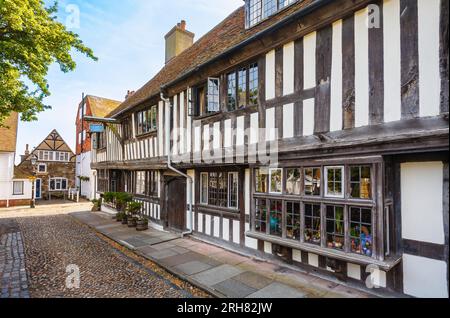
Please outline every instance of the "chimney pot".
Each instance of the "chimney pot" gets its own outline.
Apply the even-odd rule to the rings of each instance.
[[[187,30],[186,29],[186,21],[185,20],[181,20],[180,26],[183,31]]]

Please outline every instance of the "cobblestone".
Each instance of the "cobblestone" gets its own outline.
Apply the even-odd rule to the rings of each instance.
[[[29,298],[30,296],[28,289],[27,274],[25,268],[25,260],[23,242],[20,232],[14,232],[10,233],[6,233],[0,236],[0,298]]]
[[[94,298],[98,297],[105,298],[180,298],[193,297],[190,293],[180,288],[167,279],[117,250],[99,237],[87,227],[76,222],[70,216],[65,215],[45,216],[33,218],[17,218],[24,238],[24,248],[18,250],[18,256],[25,251],[26,264],[29,280],[29,296],[36,298]],[[80,272],[80,287],[71,289],[66,286],[66,282],[71,272],[66,272],[68,265],[77,265]],[[24,276],[22,271],[10,271],[10,276],[14,273],[20,278]],[[20,289],[23,282],[19,279],[16,287]],[[16,288],[12,293],[16,296]]]

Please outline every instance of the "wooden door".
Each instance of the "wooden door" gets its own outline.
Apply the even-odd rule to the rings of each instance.
[[[166,212],[168,227],[173,230],[184,231],[186,228],[186,182],[185,178],[181,178],[175,177],[167,180],[166,187]]]

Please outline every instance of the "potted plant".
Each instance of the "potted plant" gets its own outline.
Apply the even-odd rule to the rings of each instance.
[[[128,193],[121,192],[119,193],[115,193],[114,198],[115,196],[116,209],[120,212],[121,212],[125,211],[128,203],[132,201],[132,196]]]
[[[125,221],[127,221],[127,218],[126,213],[122,212],[118,212],[116,215],[116,221],[119,222],[123,222],[125,218]]]
[[[142,203],[136,202],[129,202],[127,206],[127,209],[128,227],[136,227],[138,218],[137,217],[138,213],[141,211],[142,207]]]
[[[148,229],[149,221],[147,217],[138,217],[137,221],[137,225],[136,230],[139,231],[144,231]]]
[[[93,203],[92,212],[96,212],[101,210],[101,200],[93,199],[91,202]]]

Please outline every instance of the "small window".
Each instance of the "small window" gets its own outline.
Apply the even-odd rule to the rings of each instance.
[[[68,185],[67,183],[67,179],[65,178],[51,178],[49,184],[50,191],[63,191],[67,190]]]
[[[258,103],[259,87],[258,89],[259,81],[258,64],[256,63],[251,65],[250,64],[249,73],[249,104],[252,105],[257,105]]]
[[[340,206],[327,206],[326,211],[326,221],[327,243],[327,247],[341,250],[344,249],[345,242],[344,225],[344,208]]]
[[[301,213],[300,212],[300,203],[298,202],[286,202],[286,237],[293,240],[300,240],[300,217]]]
[[[255,211],[255,231],[258,232],[262,233],[266,233],[267,229],[267,203],[266,199],[256,199],[255,206],[256,210]]]
[[[325,170],[325,174],[327,179],[326,182],[326,196],[331,197],[343,198],[344,196],[344,167],[326,167]]]
[[[365,199],[369,200],[372,196],[371,194],[372,190],[371,185],[371,166],[357,166],[350,168],[350,193],[352,198]]]
[[[268,184],[268,173],[267,169],[261,168],[257,168],[259,169],[255,169],[255,180],[256,192],[259,193],[267,193],[268,189],[267,182]]]
[[[228,188],[229,192],[228,207],[231,208],[238,208],[238,174],[237,172],[233,172],[228,174]]]
[[[217,78],[210,78],[209,77],[208,82],[207,109],[207,113],[211,113],[218,112],[220,109],[220,99],[219,86],[220,80]]]
[[[310,196],[320,196],[321,194],[321,168],[308,168],[304,169],[304,179],[305,195]]]
[[[38,172],[41,173],[46,173],[47,171],[47,165],[45,163],[42,163],[38,164]]]
[[[209,173],[208,182],[209,182],[208,191],[208,204],[210,205],[227,208],[228,207],[227,174],[223,172],[213,172]]]
[[[203,204],[208,204],[208,173],[201,173],[200,180],[201,178],[201,183],[200,185],[201,189],[200,196],[200,202]]]
[[[301,189],[301,176],[300,169],[287,169],[286,184],[286,194],[293,195],[300,195]]]
[[[352,207],[350,210],[350,231],[351,249],[353,253],[360,254],[371,257],[372,255],[373,238],[372,237],[372,211],[368,209]]]
[[[318,204],[311,204],[305,203],[305,230],[304,234],[305,242],[317,245],[320,245],[321,241],[321,206]]]
[[[137,122],[136,129],[136,134],[139,135],[146,134],[151,132],[157,130],[157,106],[152,106],[152,107],[146,110],[136,113],[135,117]]]
[[[283,213],[282,206],[282,201],[280,200],[270,200],[270,234],[272,235],[281,237],[282,235],[282,217]]]
[[[270,177],[269,175],[270,181],[270,193],[282,193],[282,178],[283,174],[282,173],[282,169],[277,169],[279,168],[275,169],[270,169],[269,171]]]
[[[23,195],[24,193],[24,181],[13,181],[13,195]]]
[[[136,194],[139,195],[145,195],[146,178],[146,174],[145,171],[137,171],[136,174],[136,186],[135,184]]]

